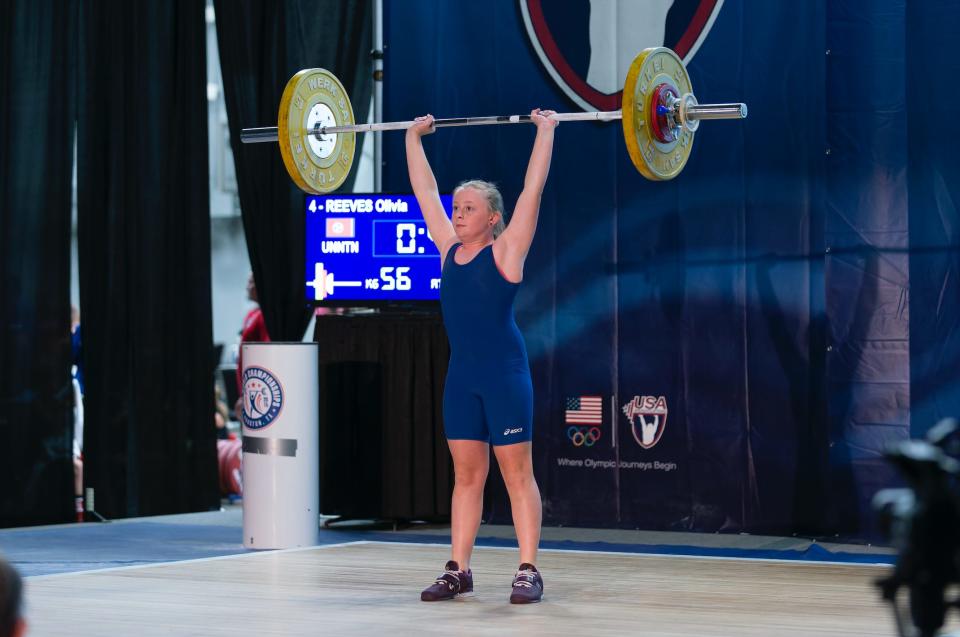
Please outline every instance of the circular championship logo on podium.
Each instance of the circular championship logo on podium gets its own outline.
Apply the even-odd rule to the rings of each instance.
[[[242,376],[243,425],[251,429],[261,429],[270,425],[278,417],[283,405],[283,390],[281,385],[274,375],[264,368],[252,366],[245,369]]]

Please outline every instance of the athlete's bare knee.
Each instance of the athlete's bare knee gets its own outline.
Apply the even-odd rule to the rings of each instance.
[[[502,474],[505,485],[510,493],[519,492],[523,492],[535,485],[535,479],[533,474],[529,467],[503,471]]]
[[[473,468],[468,469],[457,469],[455,472],[455,488],[466,490],[482,490],[486,481],[487,471]]]

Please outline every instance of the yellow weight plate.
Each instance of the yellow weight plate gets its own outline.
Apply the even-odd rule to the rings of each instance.
[[[289,174],[298,187],[309,193],[322,194],[336,190],[347,177],[353,162],[355,150],[355,132],[324,135],[318,139],[310,133],[317,124],[321,126],[350,125],[355,121],[349,97],[337,77],[323,68],[301,70],[291,78],[284,89],[279,109],[278,124],[278,141],[285,166]]]
[[[681,128],[675,140],[669,143],[662,143],[654,136],[652,126],[656,124],[652,119],[654,111],[653,97],[657,87],[664,84],[674,87],[679,95],[693,92],[689,76],[680,58],[670,49],[658,47],[645,49],[632,62],[625,81],[622,102],[622,122],[625,141],[632,162],[643,176],[652,180],[667,180],[676,177],[684,167],[691,151],[694,134],[685,128]]]

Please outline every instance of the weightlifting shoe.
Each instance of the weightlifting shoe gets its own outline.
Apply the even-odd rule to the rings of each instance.
[[[444,572],[439,576],[431,586],[421,592],[421,601],[439,601],[453,599],[459,596],[465,596],[473,593],[473,579],[471,570],[462,571],[456,561],[451,560],[446,563]]]
[[[512,591],[510,597],[510,603],[515,604],[523,604],[540,602],[543,596],[543,581],[541,575],[534,565],[529,563],[523,563],[519,567],[512,584]]]

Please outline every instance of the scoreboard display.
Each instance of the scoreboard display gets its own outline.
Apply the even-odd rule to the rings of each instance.
[[[414,195],[330,194],[306,197],[306,267],[305,292],[307,301],[316,305],[348,305],[374,303],[438,301],[441,270],[440,259]],[[441,195],[441,202],[449,218],[452,210],[452,195]]]

